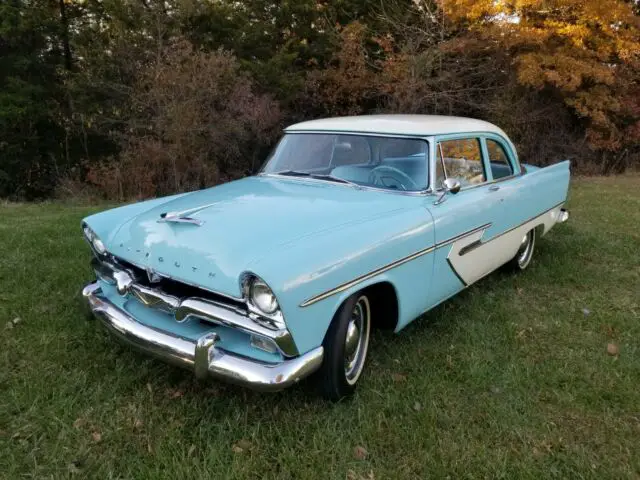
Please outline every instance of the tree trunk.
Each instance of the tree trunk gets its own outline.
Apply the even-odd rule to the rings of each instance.
[[[64,0],[59,0],[60,16],[61,23],[62,27],[62,35],[64,58],[65,68],[70,71],[72,68],[72,59],[70,46],[69,39],[69,35],[68,22],[66,14],[66,6]]]

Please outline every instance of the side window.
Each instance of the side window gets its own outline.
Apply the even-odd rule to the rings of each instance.
[[[513,175],[513,168],[509,161],[508,157],[502,145],[496,141],[491,139],[487,139],[486,142],[493,179],[499,179]]]
[[[467,139],[459,139],[443,141],[438,144],[438,156],[443,160],[441,162],[446,178],[452,178],[460,181],[462,187],[480,184],[486,181],[486,176],[484,170],[479,138],[471,138]]]

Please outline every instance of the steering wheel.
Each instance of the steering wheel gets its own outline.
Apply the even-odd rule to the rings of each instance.
[[[405,173],[398,169],[387,165],[382,165],[374,168],[369,175],[369,182],[375,185],[379,185],[384,187],[391,188],[399,186],[404,190],[408,190],[407,185],[413,190],[417,190],[418,187],[414,180]],[[398,185],[389,184],[384,180],[390,179]]]

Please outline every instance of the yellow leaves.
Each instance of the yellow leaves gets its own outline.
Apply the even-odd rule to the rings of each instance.
[[[575,92],[583,86],[587,81],[610,85],[614,83],[614,70],[612,66],[600,62],[587,56],[579,58],[566,49],[562,51],[553,51],[549,53],[529,53],[521,55],[518,60],[518,79],[520,83],[539,89],[547,85],[551,85],[565,92]]]
[[[584,48],[585,39],[589,37],[591,31],[585,24],[575,24],[553,20],[547,20],[544,24],[547,30],[558,36],[566,37],[569,43],[579,48]]]
[[[453,19],[458,21],[464,19],[471,21],[477,20],[482,18],[500,13],[502,4],[493,0],[440,0],[438,3],[447,15]]]
[[[639,59],[640,59],[640,42],[626,39],[624,38],[616,38],[615,44],[615,48],[618,56],[620,60],[626,63],[630,63]]]

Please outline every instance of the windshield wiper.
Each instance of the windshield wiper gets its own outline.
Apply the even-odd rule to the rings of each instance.
[[[308,176],[311,178],[323,180],[332,181],[338,183],[342,183],[354,186],[359,187],[359,185],[351,181],[328,174],[309,174]]]
[[[272,173],[276,175],[293,176],[311,176],[311,174],[307,172],[300,171],[294,170],[284,170],[282,171],[274,172]]]
[[[272,174],[287,176],[296,176],[307,177],[315,179],[323,180],[346,184],[360,188],[360,185],[345,179],[341,178],[328,174],[314,174],[307,172],[295,170],[284,170],[282,171],[275,172]]]

